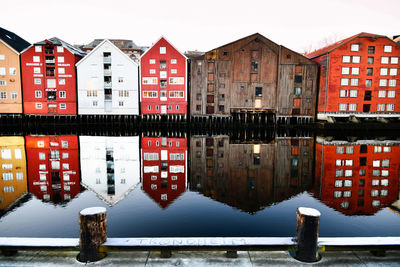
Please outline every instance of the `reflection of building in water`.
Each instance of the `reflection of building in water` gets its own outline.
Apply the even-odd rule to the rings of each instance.
[[[156,202],[164,209],[168,206],[185,191],[186,187],[187,153],[187,138],[149,137],[142,137],[141,143],[142,153],[142,164],[143,190]]]
[[[397,199],[399,190],[400,142],[394,141],[361,140],[353,142],[341,141],[328,141],[322,137],[318,137],[316,147],[316,156],[315,179],[314,194],[326,204],[347,215],[371,215],[390,204]]]
[[[311,179],[313,151],[313,138],[279,138],[276,142],[266,143],[240,143],[236,144],[230,143],[229,136],[216,136],[212,137],[191,137],[191,159],[191,190],[198,191],[211,198],[250,213],[254,213],[272,203],[284,200],[311,187],[312,183]]]
[[[1,177],[0,182],[0,210],[2,211],[7,210],[13,206],[18,200],[27,194],[27,186],[26,163],[24,137],[14,136],[16,137],[0,137],[0,147],[1,151],[0,158],[0,163],[1,167],[0,172]]]
[[[77,136],[26,136],[26,148],[27,154],[29,191],[37,197],[46,201],[52,201],[53,203],[66,202],[75,197],[81,190],[79,180],[79,159],[78,140]]]
[[[80,146],[81,169],[82,181],[82,185],[88,189],[95,192],[99,198],[111,206],[123,199],[140,181],[139,148],[139,136],[127,137],[115,137],[93,136],[79,136]]]

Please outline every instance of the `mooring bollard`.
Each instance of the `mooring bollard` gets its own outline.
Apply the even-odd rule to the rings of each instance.
[[[79,222],[80,244],[80,252],[78,260],[82,262],[92,262],[97,261],[105,257],[99,253],[99,249],[100,245],[106,241],[107,236],[106,225],[107,227],[106,213],[106,209],[102,207],[93,207],[84,209],[79,213]]]
[[[316,262],[318,259],[317,251],[318,253],[318,237],[319,229],[320,215],[321,215],[319,211],[311,208],[299,207],[297,211],[296,236],[297,246],[295,253],[295,258],[301,261],[306,262]]]

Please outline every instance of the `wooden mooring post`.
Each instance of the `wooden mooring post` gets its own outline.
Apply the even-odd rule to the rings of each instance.
[[[107,237],[107,233],[106,229],[107,225],[106,213],[106,209],[102,207],[94,207],[83,209],[79,214],[79,230],[80,238],[79,242],[80,246],[80,253],[77,259],[82,262],[94,262],[104,258],[105,255],[100,253],[99,250],[100,245],[106,241]]]
[[[319,211],[311,208],[299,207],[297,210],[296,235],[297,247],[295,253],[295,258],[301,261],[306,262],[314,262],[318,261],[318,241],[319,229],[320,215],[321,215]]]

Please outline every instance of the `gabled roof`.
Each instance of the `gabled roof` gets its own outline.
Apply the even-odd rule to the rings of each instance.
[[[107,39],[120,49],[140,49],[132,40],[122,39]],[[97,46],[105,40],[106,39],[95,39],[90,43],[86,45],[83,46],[84,49],[91,48],[93,48]]]
[[[270,40],[261,34],[259,33],[255,33],[244,37],[231,42],[220,46],[215,48],[211,50],[206,52],[207,53],[212,51],[216,49],[219,49],[226,46],[239,42],[245,39],[254,39],[258,37],[261,38],[265,39],[274,44],[278,46],[279,45]]]
[[[31,44],[14,33],[9,31],[5,29],[0,27],[0,39],[4,42],[9,46],[19,53],[27,47]]]
[[[358,34],[357,34],[348,38],[341,40],[337,42],[324,47],[312,52],[305,55],[307,57],[311,59],[325,54],[329,53],[347,43],[357,38],[362,37],[381,38],[387,38],[386,36],[373,34],[363,32]]]
[[[35,43],[34,45],[41,45],[52,44],[58,46],[62,46],[72,53],[72,54],[77,55],[83,57],[87,54],[86,53],[79,49],[60,39],[56,37],[52,37],[54,38],[47,39],[40,42]]]
[[[182,53],[174,46],[173,47],[172,43],[163,36],[161,36],[156,42],[141,55],[140,59],[150,51],[161,39],[163,39],[168,43],[177,51],[187,60],[188,58]]]
[[[84,61],[98,49],[105,43],[107,42],[109,44],[122,54],[123,54],[123,56],[130,60],[132,62],[136,65],[139,65],[127,55],[120,49],[109,40],[107,39],[105,39],[100,43],[92,50],[82,59],[77,63],[76,64],[77,67],[79,65]]]

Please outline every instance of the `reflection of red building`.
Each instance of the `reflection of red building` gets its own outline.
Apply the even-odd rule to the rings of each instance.
[[[37,197],[46,201],[51,201],[55,203],[64,202],[68,201],[77,195],[80,191],[79,166],[78,136],[26,136],[26,148],[28,167],[28,177],[29,191]]]
[[[177,198],[185,191],[186,185],[187,161],[187,138],[149,137],[142,137],[141,142],[142,151],[141,155],[142,165],[142,180],[143,190],[163,208],[165,208]]]
[[[371,215],[390,204],[397,199],[399,190],[400,145],[400,142],[384,141],[369,141],[364,140],[355,142],[351,142],[335,141],[329,142],[319,137],[316,146],[316,153],[315,181],[314,192],[318,198],[326,204],[347,215]]]

